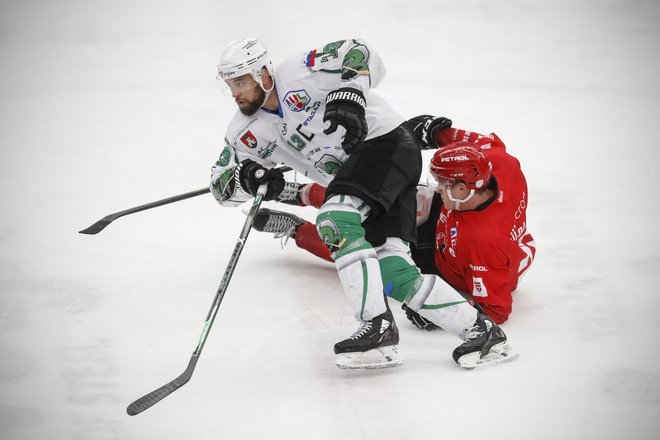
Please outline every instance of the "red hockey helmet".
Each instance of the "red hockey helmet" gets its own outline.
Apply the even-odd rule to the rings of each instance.
[[[478,190],[484,188],[488,183],[492,174],[492,165],[480,147],[470,142],[454,142],[443,147],[437,150],[432,159],[430,165],[430,171],[435,180],[441,183],[450,183],[450,186],[457,180],[463,181],[470,190]]]

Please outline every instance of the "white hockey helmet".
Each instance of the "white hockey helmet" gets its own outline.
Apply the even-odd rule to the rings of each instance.
[[[247,74],[251,75],[264,91],[269,92],[264,86],[261,77],[261,72],[262,68],[266,68],[271,77],[273,74],[274,70],[270,55],[266,48],[258,39],[252,38],[247,38],[233,41],[226,46],[222,52],[220,62],[218,66],[218,74],[217,79],[221,80],[225,80],[238,77]]]

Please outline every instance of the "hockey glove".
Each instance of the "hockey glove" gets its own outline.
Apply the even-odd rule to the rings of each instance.
[[[366,101],[361,91],[357,89],[347,87],[338,89],[329,93],[326,99],[326,107],[323,119],[325,123],[324,134],[330,134],[335,132],[340,124],[346,129],[346,134],[342,143],[342,147],[347,154],[352,154],[361,146],[366,137],[368,128],[365,116]]]
[[[450,119],[442,117],[436,117],[429,115],[421,115],[411,119],[407,122],[410,128],[413,130],[415,139],[421,144],[421,148],[424,149],[438,148],[438,145],[436,137],[438,131],[443,128],[448,128],[452,126],[452,122]]]
[[[440,328],[435,324],[420,315],[412,309],[406,306],[406,304],[402,304],[402,308],[405,312],[407,317],[417,328],[421,330],[432,331]]]
[[[234,173],[235,179],[243,190],[254,196],[256,195],[259,187],[263,183],[268,182],[267,192],[264,197],[264,201],[272,200],[280,194],[284,188],[285,182],[282,172],[278,168],[267,169],[256,162],[249,159],[245,159],[237,165]]]

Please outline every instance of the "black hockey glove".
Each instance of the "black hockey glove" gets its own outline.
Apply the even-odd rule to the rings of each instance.
[[[268,181],[267,191],[264,197],[264,201],[272,200],[280,194],[284,188],[285,182],[282,172],[278,168],[267,169],[251,159],[245,159],[237,165],[234,174],[235,179],[243,190],[254,196],[256,195],[260,185]]]
[[[420,315],[412,309],[406,306],[406,304],[402,304],[402,308],[405,312],[407,317],[415,326],[421,330],[432,331],[440,328],[435,324]]]
[[[429,115],[420,115],[409,120],[407,123],[412,130],[413,130],[415,139],[421,144],[421,148],[424,149],[438,148],[436,137],[438,130],[452,126],[452,122],[450,119],[443,117],[436,117]]]
[[[343,126],[346,130],[346,134],[341,146],[347,154],[352,154],[361,146],[366,137],[368,128],[365,116],[366,101],[361,91],[357,89],[345,87],[331,92],[327,96],[325,113],[323,119],[325,123],[325,128],[324,133],[329,134],[334,133],[339,125]]]

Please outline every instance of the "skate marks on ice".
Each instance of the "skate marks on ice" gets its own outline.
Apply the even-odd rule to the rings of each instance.
[[[14,395],[16,387],[24,387],[37,379],[42,366],[30,352],[20,347],[0,342],[0,391],[0,427],[0,438],[10,438],[11,434],[5,437],[3,432],[9,433],[11,431],[43,424],[46,420],[44,412],[38,408],[7,404],[17,397],[21,398],[25,396]]]
[[[0,405],[0,434],[6,432],[20,428],[43,424],[46,420],[43,412],[35,408],[7,405]],[[5,438],[1,434],[0,437]]]
[[[25,279],[19,276],[17,277],[7,277],[0,281],[0,318],[0,331],[12,331],[25,329],[30,325],[28,313],[32,306],[43,306],[63,312],[77,314],[88,311],[100,305],[105,298],[106,294],[95,288],[84,283],[71,280],[50,279],[36,280]]]
[[[75,438],[83,439],[92,438],[96,440],[109,439],[126,439],[130,437],[123,427],[120,416],[112,417],[113,414],[124,414],[118,409],[124,404],[118,391],[120,384],[117,365],[114,359],[115,349],[111,341],[105,338],[100,338],[84,343],[70,344],[60,347],[60,354],[61,362],[60,373],[65,386],[64,392],[66,402],[71,405],[68,416]]]
[[[0,274],[2,278],[0,282],[0,385],[19,383],[27,380],[37,374],[41,367],[39,359],[30,353],[30,348],[23,348],[24,342],[23,336],[30,328],[31,323],[28,315],[29,303],[22,283],[9,279],[9,275],[16,268],[4,262],[0,262]]]
[[[35,356],[31,355],[29,351],[16,345],[10,345],[0,341],[0,355],[2,360],[0,362],[0,385],[17,383],[25,381],[39,372],[41,366]]]
[[[615,399],[630,403],[654,406],[660,406],[660,377],[657,366],[653,372],[646,371],[630,368],[623,368],[611,371],[603,377],[601,384],[601,388],[606,394]]]
[[[103,300],[105,295],[95,288],[76,281],[60,280],[44,280],[34,288],[41,293],[46,306],[65,312],[76,314],[85,312],[98,306]]]
[[[0,389],[6,387],[4,396],[0,395],[0,438],[5,438],[3,432],[11,435],[28,432],[34,425],[59,424],[62,414],[55,417],[49,413],[64,412],[71,428],[69,439],[104,438],[113,439],[128,438],[120,431],[120,418],[112,419],[106,416],[113,407],[119,407],[122,402],[117,390],[120,385],[114,345],[110,339],[97,337],[82,329],[102,308],[108,294],[88,284],[74,280],[51,278],[32,279],[23,275],[20,266],[0,263],[0,385]],[[37,386],[50,371],[60,377],[63,390],[55,395]],[[19,392],[28,400],[26,405],[6,399]],[[31,344],[36,344],[43,349],[36,351]],[[38,387],[29,392],[31,386]],[[25,344],[33,348],[24,348]]]
[[[118,392],[119,385],[117,367],[113,357],[113,346],[105,337],[86,343],[65,345],[60,348],[60,353],[62,364],[60,373],[66,387],[66,399],[68,403],[78,405],[117,404],[121,402]]]
[[[28,310],[27,301],[21,295],[11,294],[14,290],[12,286],[5,282],[0,282],[0,338],[4,334],[10,332],[18,332],[26,330],[29,327],[29,323],[26,310]]]

